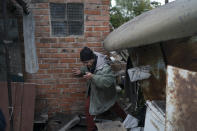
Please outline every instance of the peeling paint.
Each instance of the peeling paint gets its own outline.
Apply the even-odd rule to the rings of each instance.
[[[193,72],[186,70],[170,66],[168,66],[167,73],[167,90],[166,88],[167,97],[166,102],[167,100],[166,111],[166,131],[196,131],[197,129],[196,120],[197,122],[197,101],[196,103],[197,97],[197,72]]]

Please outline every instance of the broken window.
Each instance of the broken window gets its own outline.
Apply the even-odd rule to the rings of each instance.
[[[82,3],[71,3],[63,4],[55,3],[51,3],[50,5],[51,19],[51,23],[52,35],[55,36],[60,36],[77,35],[81,35],[83,34],[84,26],[84,12],[83,14],[84,7]]]

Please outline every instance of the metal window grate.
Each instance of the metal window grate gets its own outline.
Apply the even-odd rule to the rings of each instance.
[[[52,28],[52,35],[59,36],[63,36],[67,35],[66,31],[68,28],[67,29],[67,25],[64,21],[60,22],[62,21],[53,21],[51,22]]]
[[[79,21],[69,21],[68,23],[69,27],[68,25],[69,29],[69,35],[81,35],[83,32],[83,23]]]
[[[79,4],[75,3],[77,4],[70,3],[67,5],[68,11],[67,9],[68,15],[68,20],[83,20],[83,4]]]
[[[57,4],[51,3],[50,6],[51,16],[52,34],[54,36],[60,36],[77,35],[82,35],[83,33],[84,27],[84,12],[83,14],[84,5],[81,3],[75,3],[61,4]]]
[[[50,8],[51,18],[52,20],[61,19],[65,20],[66,16],[66,4],[60,4],[52,3],[50,4]]]

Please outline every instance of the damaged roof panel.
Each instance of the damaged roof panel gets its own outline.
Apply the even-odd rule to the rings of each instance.
[[[113,50],[117,50],[140,46],[169,40],[179,38],[195,35],[197,32],[197,7],[197,1],[195,0],[178,0],[173,2],[172,2],[160,7],[144,13],[141,15],[124,24],[118,28],[108,35],[108,36],[104,41],[104,46],[107,50],[111,51]]]

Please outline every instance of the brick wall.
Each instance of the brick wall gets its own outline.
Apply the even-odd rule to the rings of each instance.
[[[80,78],[80,79],[73,76],[71,70],[75,67],[80,67],[82,64],[79,59],[79,52],[83,46],[87,46],[94,50],[94,51],[105,52],[102,45],[102,42],[109,32],[109,6],[110,0],[66,0],[67,3],[72,2],[70,3],[77,2],[84,3],[84,35],[79,36],[57,37],[52,37],[51,32],[50,13],[49,2],[58,3],[65,3],[65,0],[50,0],[46,2],[46,0],[41,1],[41,3],[32,3],[33,12],[35,17],[35,22],[36,26],[35,33],[35,38],[39,63],[39,71],[34,74],[26,74],[26,81],[36,83],[36,106],[36,112],[48,109],[49,113],[59,112],[72,113],[84,113],[84,107],[85,93],[86,89],[84,80]]]

